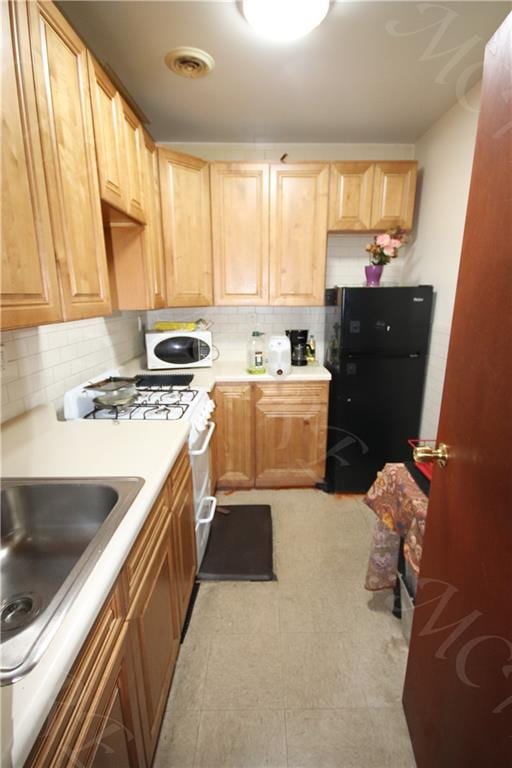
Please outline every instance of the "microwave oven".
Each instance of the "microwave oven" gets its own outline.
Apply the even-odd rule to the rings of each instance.
[[[213,358],[212,354],[213,350],[212,335],[210,331],[170,331],[168,332],[149,332],[145,334],[146,341],[147,363],[148,369],[195,368],[212,366]]]

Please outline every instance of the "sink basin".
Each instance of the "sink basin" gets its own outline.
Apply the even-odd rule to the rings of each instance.
[[[33,668],[48,645],[112,535],[128,510],[144,482],[141,478],[107,478],[31,479],[7,479],[1,481],[1,524],[0,571],[2,590],[0,609],[0,629],[1,655],[0,684],[5,685],[19,679]]]

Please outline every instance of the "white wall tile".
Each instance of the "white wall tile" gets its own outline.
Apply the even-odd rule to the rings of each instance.
[[[42,403],[51,402],[57,409],[61,408],[64,391],[98,374],[107,368],[115,367],[142,353],[143,341],[137,325],[137,312],[123,312],[108,318],[96,318],[5,332],[2,336],[5,366],[0,375],[2,386],[2,400],[1,421],[6,420]]]

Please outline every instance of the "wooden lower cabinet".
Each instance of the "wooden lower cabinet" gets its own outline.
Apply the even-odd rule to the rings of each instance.
[[[141,715],[146,761],[150,766],[157,743],[160,725],[163,714],[179,648],[181,630],[178,612],[178,601],[176,587],[176,565],[169,535],[171,529],[167,527],[150,566],[144,586],[131,610],[128,621],[134,652],[135,671],[139,693]]]
[[[63,768],[73,765],[85,768],[145,768],[152,763],[179,647],[182,627],[196,573],[196,557],[191,473],[186,446],[179,457],[127,559],[124,567],[61,691],[26,763],[31,768]]]
[[[255,487],[268,487],[313,486],[324,478],[327,435],[327,411],[328,393],[327,384],[284,384],[254,385],[255,421]]]
[[[214,435],[214,450],[215,472],[218,488],[248,488],[254,486],[254,415],[252,403],[252,384],[221,384],[216,386],[214,391],[216,431]]]
[[[273,384],[223,384],[215,386],[214,397],[216,403],[215,470],[218,488],[279,487],[298,487],[313,486],[324,478],[326,453],[328,388],[328,382],[303,382],[299,383],[280,382]]]

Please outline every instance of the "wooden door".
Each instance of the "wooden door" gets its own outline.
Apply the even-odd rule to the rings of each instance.
[[[176,567],[171,546],[171,523],[169,522],[157,548],[145,577],[145,582],[130,611],[129,618],[140,704],[141,716],[147,763],[151,764],[156,746],[162,717],[165,707],[180,643],[180,628],[178,616],[178,600],[175,577]]]
[[[144,232],[144,245],[148,291],[148,309],[154,309],[162,308],[166,305],[165,294],[165,273],[162,224],[157,150],[150,137],[145,134],[144,139],[144,173],[146,216],[147,222]]]
[[[371,229],[371,215],[374,173],[374,163],[367,161],[357,161],[355,162],[345,162],[331,163],[330,170],[329,215],[328,227],[330,231],[348,232],[355,231],[367,231]]]
[[[438,436],[448,446],[449,458],[446,468],[434,467],[404,693],[404,703],[418,768],[508,768],[512,763],[512,605],[510,589],[512,582],[512,490],[510,460],[512,437],[511,385],[512,285],[510,281],[512,126],[512,102],[502,97],[509,87],[512,64],[512,18],[511,14],[487,46],[476,144]]]
[[[142,222],[146,222],[144,194],[144,162],[143,158],[144,146],[144,136],[142,126],[138,119],[124,100],[120,98],[121,110],[121,116],[123,131],[123,141],[125,153],[126,181],[126,212],[135,219]]]
[[[92,104],[97,162],[98,168],[101,198],[106,202],[123,211],[127,211],[127,199],[126,158],[124,149],[121,100],[116,89],[96,60],[88,53],[89,74]]]
[[[198,158],[166,150],[159,149],[160,167],[160,178],[167,286],[167,302],[169,306],[204,306],[211,305],[213,300],[209,177],[208,163]]]
[[[250,163],[218,163],[211,164],[212,229],[215,305],[268,305],[269,233],[269,165]]]
[[[106,258],[100,204],[99,187],[96,163],[87,63],[87,52],[83,43],[52,3],[34,2],[27,4],[30,26],[30,36],[36,85],[38,113],[42,132],[44,161],[61,289],[64,317],[69,320],[107,314],[111,311]]]
[[[107,768],[114,765],[126,768],[142,768],[147,764],[139,716],[136,685],[133,669],[133,659],[128,638],[128,626],[126,623],[117,646],[112,652],[105,675],[98,686],[94,703],[85,719],[84,725],[70,756],[72,765],[83,765],[92,768]]]
[[[391,161],[375,163],[371,223],[370,230],[385,230],[396,227],[408,230],[412,228],[413,222],[417,169],[417,161]]]
[[[256,462],[255,481],[256,487],[278,487],[313,486],[324,478],[325,470],[327,427],[327,387],[323,384],[306,384],[300,385],[283,383],[285,384],[255,385],[255,418]]]
[[[254,417],[252,401],[252,384],[217,384],[214,391],[216,431],[213,438],[214,448],[215,471],[218,488],[241,488],[254,487]]]
[[[173,485],[172,493],[173,501],[172,507],[174,556],[177,569],[176,577],[179,606],[180,627],[183,625],[197,571],[195,531],[194,504],[191,472],[187,458],[187,470],[178,489]]]
[[[281,305],[323,305],[324,301],[329,171],[327,163],[296,163],[271,166],[270,259],[270,304]]]
[[[50,215],[45,184],[44,171],[33,78],[30,63],[30,49],[26,11],[21,4],[3,2],[1,7],[2,21],[2,71],[1,75],[2,89],[2,252],[1,325],[3,329],[47,323],[62,319]]]

